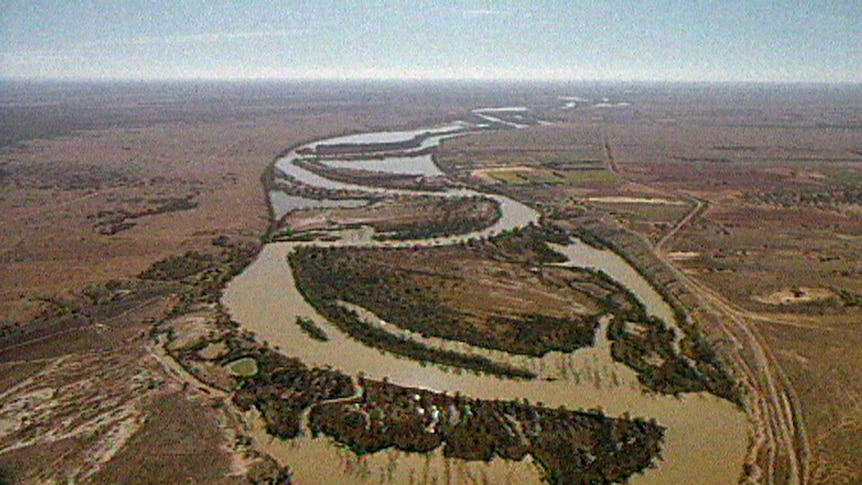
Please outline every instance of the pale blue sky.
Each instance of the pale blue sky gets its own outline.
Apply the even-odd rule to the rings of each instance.
[[[475,78],[603,80],[862,82],[862,0],[686,0],[450,1],[433,0],[403,1],[219,0],[0,0],[0,78],[118,79],[237,78]]]

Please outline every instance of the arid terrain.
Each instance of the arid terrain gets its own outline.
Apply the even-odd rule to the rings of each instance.
[[[379,350],[426,363],[530,380],[536,371],[416,343],[439,339],[526,356],[576,351],[598,340],[601,314],[617,318],[607,329],[613,360],[636,374],[638,392],[674,395],[703,391],[745,410],[748,424],[745,464],[733,474],[755,484],[862,484],[862,479],[862,243],[862,90],[858,86],[461,84],[72,84],[53,86],[0,84],[0,478],[10,483],[290,483],[291,463],[269,453],[272,441],[260,439],[257,418],[271,435],[289,438],[308,430],[327,436],[361,456],[386,449],[423,453],[441,447],[447,459],[490,462],[495,456],[517,461],[529,454],[545,480],[555,483],[617,483],[657,466],[665,423],[627,416],[608,417],[599,410],[555,409],[538,403],[457,396],[422,385],[413,387],[301,362],[236,324],[220,299],[226,286],[273,240],[324,244],[370,230],[367,247],[308,247],[289,254],[298,290],[336,329]],[[418,191],[470,188],[483,195],[446,199],[314,189],[274,175],[273,160],[304,143],[345,134],[432,126],[455,121],[491,125],[444,141],[433,155],[440,180],[328,167],[312,159],[309,170],[342,182]],[[674,311],[677,333],[647,316],[634,297],[601,273],[567,267],[552,248],[572,238],[617,252],[653,285]],[[502,214],[493,196],[508,197],[535,210],[541,217],[530,229],[446,247],[397,247],[398,242],[469,234],[498,221]],[[350,207],[317,207],[277,214],[267,191],[280,187],[288,194],[361,201]],[[399,333],[382,334],[360,317],[362,307],[393,323]],[[330,327],[297,317],[295,322],[313,339],[326,340]],[[353,155],[349,146],[331,145],[317,155]],[[481,110],[496,106],[530,106],[530,112]],[[406,151],[410,144],[394,144],[387,150]]]
[[[615,246],[647,268],[660,264],[669,267],[693,298],[706,305],[721,328],[714,329],[713,336],[738,349],[746,366],[771,369],[772,379],[753,378],[756,387],[774,388],[786,416],[768,419],[787,422],[772,432],[797,451],[763,450],[779,457],[768,481],[779,483],[858,483],[862,478],[862,463],[856,445],[862,438],[858,392],[859,335],[862,318],[859,303],[862,261],[860,201],[862,166],[858,87],[768,89],[752,86],[738,89],[691,89],[688,102],[651,97],[637,90],[619,96],[633,107],[569,110],[553,128],[555,142],[546,138],[550,130],[503,132],[478,141],[464,139],[451,142],[441,156],[441,164],[506,193],[517,194],[530,190],[528,184],[498,174],[513,174],[523,179],[542,172],[569,179],[575,169],[585,175],[573,182],[551,181],[529,195],[550,216],[617,239]],[[606,226],[620,226],[643,239],[627,237]],[[585,170],[594,160],[604,162],[605,171]],[[559,164],[560,153],[567,153],[574,167]],[[461,165],[461,160],[483,160],[478,174],[474,164]]]
[[[288,146],[326,135],[428,120],[447,115],[446,108],[429,109],[410,101],[398,113],[392,103],[364,103],[322,87],[183,85],[136,86],[64,85],[54,93],[38,86],[12,84],[3,87],[2,130],[5,142],[0,159],[0,268],[3,386],[2,402],[3,426],[0,466],[13,483],[77,480],[106,483],[161,483],[182,482],[190,478],[199,483],[242,483],[258,459],[237,451],[235,432],[216,397],[201,393],[178,376],[155,348],[149,331],[180,299],[177,285],[156,284],[141,294],[135,278],[156,262],[191,252],[220,255],[225,247],[213,245],[219,239],[253,252],[270,225],[268,203],[260,178],[275,156]]]

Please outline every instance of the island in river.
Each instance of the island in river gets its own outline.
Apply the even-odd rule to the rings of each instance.
[[[554,248],[581,245],[573,233],[546,219],[534,208],[499,193],[472,190],[469,183],[448,180],[442,171],[431,185],[425,175],[411,177],[411,162],[427,165],[428,152],[451,137],[465,138],[528,125],[506,123],[504,117],[523,111],[500,110],[493,117],[477,112],[491,127],[462,122],[448,133],[441,128],[402,133],[403,140],[390,133],[357,135],[355,147],[341,140],[313,142],[285,153],[270,172],[272,190],[308,199],[308,207],[294,206],[272,227],[273,238],[255,263],[227,286],[223,302],[232,319],[295,361],[295,366],[260,366],[259,374],[243,378],[235,399],[245,409],[257,409],[268,432],[293,442],[285,449],[320,449],[319,433],[365,458],[393,449],[420,455],[441,449],[444,460],[485,462],[491,481],[504,477],[509,463],[529,459],[539,471],[533,479],[559,483],[615,483],[632,480],[642,472],[644,482],[719,474],[730,484],[739,472],[687,468],[682,459],[713,418],[724,421],[714,451],[741,466],[745,447],[741,392],[728,368],[679,306],[674,310],[638,272],[623,262],[625,276],[596,260],[572,258]],[[303,463],[303,453],[285,453],[299,479],[314,477],[313,462]],[[625,388],[628,402],[608,416],[603,408]],[[321,200],[367,200],[365,205],[319,208]],[[683,407],[687,428],[668,427],[663,418],[679,419]],[[573,363],[585,355],[590,348],[595,368]],[[590,395],[576,395],[582,381],[595,386]],[[639,408],[639,402],[663,409],[658,413]],[[309,322],[314,322],[317,338],[309,338]],[[223,361],[249,357],[231,352]],[[435,464],[432,476],[441,476],[442,470]]]
[[[338,108],[284,102],[287,117],[271,115],[273,95],[229,108],[244,115],[207,122],[187,103],[165,120],[146,121],[160,110],[135,109],[134,119],[5,147],[2,154],[3,319],[0,471],[25,484],[46,480],[115,484],[145,468],[151,480],[231,481],[327,483],[540,482],[554,466],[535,435],[519,431],[518,446],[466,455],[457,443],[461,402],[499,414],[517,432],[524,415],[517,406],[571,413],[565,422],[646,423],[642,431],[661,431],[658,459],[647,433],[632,441],[652,456],[648,467],[628,478],[631,483],[734,483],[738,480],[836,484],[859,478],[856,376],[859,292],[858,144],[845,108],[859,95],[795,88],[751,98],[745,88],[646,88],[630,91],[608,85],[572,94],[566,86],[533,87],[492,96],[478,88],[448,91],[431,107],[418,95],[396,115],[350,93],[330,91],[319,99],[339,99]],[[334,376],[340,392],[322,395],[296,415],[297,436],[284,440],[272,436],[291,424],[290,403],[301,403],[308,384]],[[264,349],[305,366],[292,383],[261,383],[268,371]],[[114,113],[145,105],[151,94],[129,98],[124,87]],[[384,434],[399,426],[415,431],[418,444]],[[400,405],[379,416],[372,411],[391,398]],[[167,101],[183,86],[157,88]],[[507,106],[514,108],[467,111],[466,106]],[[344,277],[362,284],[345,289]],[[268,193],[260,197],[260,172]]]

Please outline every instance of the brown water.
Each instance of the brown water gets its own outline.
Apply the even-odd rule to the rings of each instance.
[[[300,463],[304,464],[325,463],[326,466],[311,466],[301,469],[292,465],[296,484],[406,484],[426,485],[463,484],[521,484],[540,483],[540,468],[528,457],[520,462],[509,462],[496,458],[489,463],[444,458],[440,449],[428,454],[407,453],[392,449],[363,457],[359,457],[348,450],[332,445],[328,438],[322,437],[313,438],[305,436],[289,442],[282,442],[265,433],[262,420],[256,415],[251,435],[274,457],[280,462],[289,464]]]
[[[405,131],[386,131],[363,133],[342,136],[319,141],[307,145],[308,147],[315,148],[322,145],[345,144],[364,144],[387,143],[402,142],[409,141],[419,136],[448,133],[464,130],[470,125],[460,122],[455,122],[450,124],[436,127]]]
[[[360,373],[377,380],[386,377],[393,383],[487,399],[527,399],[553,407],[563,405],[570,409],[599,407],[613,417],[627,412],[633,416],[653,418],[668,428],[663,454],[664,460],[657,469],[632,478],[631,483],[646,484],[691,483],[735,483],[741,468],[746,448],[747,418],[731,404],[707,394],[692,394],[679,398],[643,394],[632,370],[611,360],[605,333],[600,331],[596,346],[570,354],[551,353],[539,361],[538,368],[563,378],[552,382],[538,380],[518,381],[451,371],[382,353],[352,340],[330,325],[321,325],[330,337],[329,342],[319,342],[309,338],[294,324],[296,316],[310,317],[319,322],[324,321],[297,291],[285,256],[296,246],[292,243],[276,243],[267,246],[254,264],[228,285],[223,300],[236,322],[288,355],[296,357],[313,366],[329,366],[352,375]],[[302,483],[319,483],[301,479],[322,473],[319,463],[338,463],[339,446],[321,446],[320,439],[270,443],[268,447],[289,463]],[[487,466],[490,476],[504,477],[515,464],[499,461]],[[327,483],[356,483],[350,474],[342,474],[340,479]],[[375,455],[366,459],[372,464],[386,459]],[[375,475],[366,483],[379,483],[381,476]],[[408,468],[412,462],[408,460],[401,465]],[[310,460],[303,458],[309,453],[315,458]],[[523,362],[516,357],[511,363]]]
[[[607,415],[653,418],[668,428],[661,462],[657,468],[631,478],[631,484],[736,484],[746,451],[747,417],[730,403],[705,393],[690,394],[680,398],[644,394],[632,370],[612,360],[604,331],[598,331],[596,346],[570,354],[550,353],[542,358],[516,356],[438,340],[426,342],[436,346],[452,345],[467,353],[479,353],[510,364],[519,365],[556,380],[509,380],[429,365],[387,354],[360,344],[325,322],[297,291],[286,257],[299,243],[280,242],[266,245],[254,263],[228,285],[222,300],[235,321],[287,355],[296,357],[312,366],[329,366],[350,375],[362,374],[373,379],[388,378],[391,383],[488,399],[525,399],[551,407],[564,406],[570,409],[601,408]],[[326,439],[305,437],[285,442],[268,437],[259,425],[253,435],[265,449],[294,470],[297,483],[389,483],[400,484],[427,483],[539,483],[541,474],[533,463],[496,460],[486,464],[444,458],[439,452],[427,455],[385,451],[360,459]],[[571,260],[567,264],[600,269],[631,290],[644,304],[648,312],[673,324],[672,310],[649,284],[618,255],[577,243],[556,248]],[[471,234],[421,241],[379,243],[370,240],[368,231],[349,231],[341,241],[319,245],[400,247],[449,244],[536,222],[537,213],[515,200],[493,195],[501,205],[502,217],[493,227]],[[311,339],[294,323],[297,315],[318,321],[331,340],[324,343]],[[331,188],[346,188],[324,178],[296,172],[291,174],[310,184]],[[429,195],[445,196],[476,195],[472,190]],[[278,165],[295,172],[291,162],[289,157]],[[362,137],[364,144],[375,138]]]

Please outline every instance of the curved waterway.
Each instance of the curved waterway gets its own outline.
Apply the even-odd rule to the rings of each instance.
[[[235,321],[287,355],[298,358],[310,366],[328,366],[350,375],[358,375],[402,385],[486,399],[527,400],[554,408],[582,409],[601,408],[607,415],[653,418],[667,428],[662,455],[657,467],[628,480],[635,484],[664,484],[687,483],[734,484],[741,472],[747,444],[747,419],[733,404],[705,393],[687,394],[680,398],[644,393],[633,370],[612,360],[604,328],[598,331],[595,346],[572,353],[551,352],[541,358],[511,355],[438,339],[430,345],[445,346],[527,368],[548,379],[520,380],[502,379],[413,361],[364,346],[328,324],[299,293],[286,258],[298,245],[400,247],[445,245],[490,235],[538,221],[538,213],[511,198],[465,190],[429,193],[373,188],[333,181],[306,171],[292,163],[300,157],[295,150],[276,163],[277,169],[304,183],[323,188],[394,194],[418,194],[447,197],[477,195],[494,198],[501,206],[502,216],[492,227],[469,234],[418,241],[373,241],[368,230],[345,231],[340,241],[304,243],[279,242],[266,245],[253,263],[227,286],[222,300]],[[270,438],[259,424],[253,433],[265,450],[293,469],[297,483],[391,483],[396,484],[541,483],[540,470],[528,459],[518,463],[497,458],[489,463],[444,458],[441,452],[422,454],[386,451],[359,458],[324,437],[304,436],[288,442]],[[654,289],[618,255],[579,243],[555,248],[569,258],[568,265],[600,269],[633,292],[644,304],[648,312],[672,323],[672,310]],[[413,139],[418,133],[448,133],[423,140],[422,147],[439,145],[457,125],[407,132],[370,133],[315,142],[297,150],[333,143],[389,143]],[[312,339],[294,323],[298,316],[314,319],[330,338],[325,343]],[[404,163],[402,173],[410,173],[410,159],[402,152],[392,157]],[[398,171],[398,162],[384,164]]]

